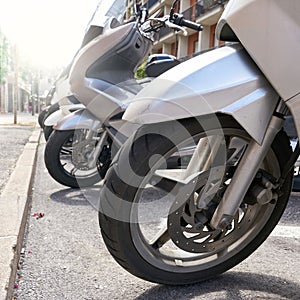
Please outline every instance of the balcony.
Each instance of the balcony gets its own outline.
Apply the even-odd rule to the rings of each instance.
[[[171,6],[174,0],[147,0],[149,1],[144,1],[144,7],[145,7],[150,10],[152,8],[156,6],[159,7],[163,7],[165,5]]]
[[[163,27],[165,28],[161,28],[157,34],[158,36],[157,35],[156,40],[160,40],[164,37],[172,33],[174,33],[174,30],[167,27]]]
[[[189,8],[182,13],[184,17],[185,18],[192,21],[196,21],[199,17],[220,6],[221,6],[226,2],[228,2],[228,0],[202,0],[200,1],[199,1],[194,5]]]
[[[149,9],[159,2],[161,1],[158,0],[148,0],[146,5],[147,9]]]
[[[186,10],[182,13],[185,19],[195,21],[201,16],[218,7],[223,5],[226,2],[228,2],[228,0],[201,0],[203,1],[198,1],[197,3]],[[169,28],[163,28],[159,31],[158,36],[159,40],[164,37],[175,31]],[[160,0],[148,0],[149,8],[151,4],[152,5],[156,4]]]

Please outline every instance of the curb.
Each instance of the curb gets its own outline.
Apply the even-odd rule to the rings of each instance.
[[[19,259],[24,236],[30,199],[33,177],[36,165],[36,156],[41,134],[41,130],[40,127],[36,127],[33,132],[24,148],[22,153],[17,161],[16,166],[7,183],[0,197],[0,300],[11,299],[14,292],[14,283],[18,267]]]

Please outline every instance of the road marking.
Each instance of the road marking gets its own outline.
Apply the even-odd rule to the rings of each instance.
[[[284,237],[300,239],[300,226],[289,226],[277,225],[271,234],[271,236],[276,237]]]

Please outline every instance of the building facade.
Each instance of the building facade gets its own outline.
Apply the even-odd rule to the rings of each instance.
[[[15,91],[14,80],[14,74],[12,73],[7,76],[7,77],[0,85],[0,112],[2,113],[13,112],[14,110]],[[31,87],[30,85],[25,83],[22,79],[19,79],[18,86],[18,96],[16,100],[16,106],[17,110],[21,112],[28,111],[28,104],[30,100],[31,92]]]
[[[174,30],[167,28],[163,28],[159,33],[159,40],[153,44],[152,53],[160,53],[171,54],[179,58],[190,57],[198,53],[222,44],[222,42],[216,41],[215,34],[216,25],[221,15],[228,0],[180,0],[176,6],[176,12],[183,14],[186,19],[202,24],[204,28],[203,32],[198,32],[188,29],[188,37],[179,32],[175,33]],[[161,15],[165,15],[169,14],[173,0],[141,0],[140,4],[148,8],[150,15],[161,9]],[[127,7],[127,17],[133,14],[133,0],[128,0]]]

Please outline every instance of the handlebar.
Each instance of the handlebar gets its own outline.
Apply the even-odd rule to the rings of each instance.
[[[203,30],[203,26],[202,25],[185,19],[183,15],[181,14],[174,13],[169,16],[159,17],[153,16],[148,19],[148,22],[145,23],[146,26],[142,29],[144,33],[147,33],[156,32],[163,27],[168,27],[175,30],[180,31],[182,31],[185,36],[189,35],[188,34],[187,30],[183,27],[186,27],[197,31],[201,31]],[[140,23],[143,24],[143,22]]]
[[[184,15],[178,14],[173,14],[173,18],[172,20],[174,23],[175,24],[179,26],[184,26],[191,29],[198,31],[202,31],[203,30],[203,26],[197,23],[187,20],[182,16]]]

